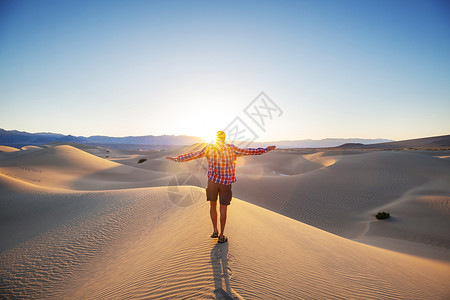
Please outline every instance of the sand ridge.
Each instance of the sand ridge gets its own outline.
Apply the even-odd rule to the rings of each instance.
[[[446,299],[450,294],[446,283],[450,277],[449,236],[449,161],[418,153],[384,151],[341,153],[301,153],[294,151],[276,151],[259,156],[238,159],[238,182],[234,184],[227,231],[230,242],[220,246],[210,237],[209,207],[204,198],[206,163],[204,159],[181,164],[166,160],[163,156],[180,154],[187,150],[199,149],[199,144],[190,147],[157,151],[121,151],[60,145],[2,153],[0,160],[0,254],[1,288],[4,297],[61,298],[75,299],[114,298],[162,299],[185,298],[245,299],[263,298],[268,299],[342,298],[363,299]],[[375,221],[373,215],[380,209],[392,211],[392,220]],[[191,202],[178,202],[187,195],[191,195]],[[141,158],[147,158],[142,164],[136,161]]]
[[[144,170],[130,166],[124,165],[98,157],[76,148],[68,145],[60,145],[48,148],[28,150],[6,159],[0,160],[0,172],[11,177],[16,178],[43,186],[59,188],[82,190],[98,190],[124,188],[131,188],[164,185],[167,181],[166,174],[162,174],[156,171]]]
[[[7,146],[1,146],[0,144],[0,152],[10,152],[21,151],[18,149],[13,147]]]

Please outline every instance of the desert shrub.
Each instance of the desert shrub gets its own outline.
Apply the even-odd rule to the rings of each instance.
[[[378,212],[376,215],[376,217],[378,220],[387,219],[390,217],[390,213],[386,212]]]
[[[138,160],[138,163],[142,163],[146,161],[148,159],[144,158],[142,158]]]

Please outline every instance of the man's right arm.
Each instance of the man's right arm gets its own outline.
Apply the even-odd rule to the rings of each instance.
[[[181,155],[177,157],[171,157],[167,156],[164,158],[169,159],[175,162],[184,162],[199,158],[205,155],[206,146],[200,150],[193,152]]]

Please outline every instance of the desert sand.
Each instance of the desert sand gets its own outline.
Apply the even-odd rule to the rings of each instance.
[[[82,146],[53,144],[39,147],[24,147],[20,150],[0,146],[0,298],[103,299],[449,299],[450,294],[450,163],[445,154],[413,151],[326,151],[278,150],[260,156],[239,158],[226,232],[230,242],[221,245],[209,237],[212,230],[209,217],[209,204],[205,201],[206,159],[177,164],[163,158],[168,155],[173,156],[201,148],[197,145],[168,150],[131,151]],[[390,211],[391,219],[380,221],[373,216],[379,211]]]
[[[13,147],[7,146],[1,146],[0,144],[0,153],[5,152],[10,152],[19,151],[19,149]]]

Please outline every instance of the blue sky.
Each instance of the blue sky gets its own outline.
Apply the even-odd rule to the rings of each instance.
[[[39,132],[46,131],[77,135],[108,135],[112,136],[182,134],[206,137],[225,127],[238,115],[258,133],[259,140],[316,139],[331,137],[389,138],[394,140],[450,134],[450,4],[446,1],[139,1],[0,1],[0,128]],[[267,122],[265,131],[260,130],[246,118],[243,110],[263,90],[283,111],[282,115]]]

